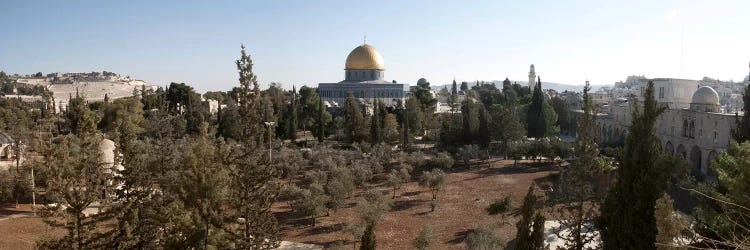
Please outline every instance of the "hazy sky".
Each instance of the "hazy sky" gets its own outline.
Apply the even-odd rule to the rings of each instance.
[[[343,79],[344,60],[352,49],[362,43],[363,36],[384,55],[387,79],[413,84],[422,76],[434,84],[446,84],[454,78],[460,81],[503,79],[526,80],[530,64],[534,64],[543,81],[581,84],[587,79],[596,84],[610,84],[634,74],[643,74],[649,77],[668,77],[698,79],[707,76],[723,79],[742,80],[747,74],[750,61],[750,1],[523,1],[387,1],[270,1],[3,1],[0,16],[0,70],[13,73],[101,71],[112,71],[160,85],[172,82],[185,82],[201,90],[225,90],[237,85],[237,74],[233,62],[239,55],[240,43],[245,43],[255,63],[255,72],[264,86],[271,82],[281,82],[288,88],[293,84],[315,86],[320,82],[337,82]]]

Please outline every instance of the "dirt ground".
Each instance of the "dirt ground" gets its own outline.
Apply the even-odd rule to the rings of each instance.
[[[378,249],[412,249],[412,241],[419,233],[424,225],[431,226],[434,237],[430,249],[465,249],[465,237],[474,229],[496,225],[495,230],[501,234],[501,238],[508,240],[515,237],[515,224],[518,219],[512,216],[506,216],[504,221],[500,215],[489,216],[484,209],[491,203],[508,195],[512,197],[514,209],[519,206],[531,182],[540,182],[549,181],[548,174],[555,170],[552,166],[537,168],[526,167],[512,168],[512,161],[494,161],[488,169],[486,163],[468,169],[459,168],[448,171],[446,185],[439,193],[436,211],[430,212],[431,193],[414,182],[404,184],[393,201],[393,206],[376,228]],[[329,246],[338,241],[345,242],[345,249],[350,249],[353,243],[351,237],[342,231],[345,224],[359,221],[354,210],[357,194],[348,199],[346,207],[328,216],[318,217],[316,227],[311,227],[309,218],[302,218],[291,212],[286,202],[275,203],[274,210],[278,215],[283,240]],[[0,249],[33,249],[35,241],[43,237],[63,235],[61,230],[54,230],[37,217],[33,216],[29,205],[23,204],[18,209],[12,204],[0,205]],[[382,183],[368,187],[383,190],[384,194],[391,195],[391,190]]]
[[[60,230],[55,230],[45,223],[40,218],[35,216],[32,212],[30,204],[21,204],[17,209],[14,204],[4,204],[0,206],[0,249],[16,249],[20,250],[29,249],[34,249],[36,240],[45,237],[58,237],[64,233]]]
[[[493,226],[505,241],[515,238],[515,224],[518,219],[512,216],[505,216],[504,222],[501,215],[489,216],[484,209],[493,202],[510,195],[515,209],[521,204],[531,182],[542,182],[549,181],[549,174],[556,169],[549,165],[539,168],[522,167],[512,168],[512,161],[497,161],[491,163],[491,167],[473,167],[469,169],[455,169],[448,172],[446,186],[439,192],[436,211],[430,212],[431,193],[414,182],[406,183],[397,193],[392,209],[376,227],[378,249],[413,249],[412,243],[425,225],[431,226],[434,237],[430,249],[466,249],[465,238],[474,229]],[[341,230],[347,223],[354,223],[358,221],[355,209],[356,197],[348,198],[346,207],[330,215],[318,218],[315,227],[310,226],[310,219],[300,218],[291,213],[286,203],[276,203],[275,210],[280,220],[283,240],[317,244],[329,246],[337,242],[346,242],[346,249],[352,249],[352,238]],[[370,187],[384,190],[384,194],[392,195],[391,189],[381,184]]]

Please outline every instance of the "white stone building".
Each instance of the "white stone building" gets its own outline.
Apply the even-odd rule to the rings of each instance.
[[[655,81],[655,97],[658,103],[669,108],[658,118],[656,125],[656,134],[659,139],[663,152],[679,155],[687,160],[693,170],[711,178],[713,174],[710,167],[711,161],[721,152],[726,150],[731,139],[731,131],[735,126],[735,114],[722,113],[719,94],[712,88],[708,86],[693,88],[692,82],[678,79],[665,80]],[[629,127],[632,123],[632,112],[635,105],[643,106],[642,98],[619,99],[610,105],[607,115],[601,116],[599,120],[602,141],[606,143],[622,143],[627,136]],[[690,100],[685,100],[686,95],[690,95]]]

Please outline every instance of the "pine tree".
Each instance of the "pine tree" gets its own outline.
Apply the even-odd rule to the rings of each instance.
[[[600,230],[604,249],[655,249],[655,243],[657,231],[654,219],[654,211],[655,203],[667,187],[670,176],[674,167],[670,157],[661,154],[659,141],[655,134],[654,126],[658,117],[666,108],[658,106],[654,98],[654,91],[653,82],[650,81],[645,91],[643,103],[643,112],[637,106],[632,114],[633,120],[627,137],[621,166],[617,170],[617,182],[609,191],[601,210]]]
[[[595,195],[592,180],[602,172],[598,159],[599,151],[596,143],[597,127],[592,102],[589,93],[590,87],[587,80],[583,90],[583,113],[578,122],[577,137],[575,144],[575,155],[577,159],[562,173],[560,197],[557,202],[561,204],[552,209],[561,226],[568,229],[567,233],[556,233],[558,237],[564,241],[566,249],[574,249],[579,250],[586,249],[588,245],[596,239],[594,234],[588,233],[595,230],[594,226],[598,213],[599,201]]]
[[[504,105],[495,105],[490,109],[491,114],[490,133],[491,138],[502,141],[506,159],[510,156],[511,142],[522,139],[526,132],[524,127],[518,115],[512,107]]]
[[[246,140],[251,139],[255,142],[259,142],[263,140],[262,136],[256,136],[264,133],[264,129],[261,118],[258,114],[261,109],[261,93],[257,81],[257,77],[253,72],[253,63],[249,55],[246,53],[244,44],[241,47],[241,57],[236,62],[237,69],[239,73],[239,78],[240,86],[238,90],[238,102],[240,121],[243,126],[241,140]]]
[[[423,128],[422,125],[422,120],[423,114],[418,106],[420,106],[416,98],[411,97],[406,100],[405,115],[407,119],[406,122],[410,133],[418,135],[421,134]]]
[[[675,238],[679,237],[683,229],[686,229],[689,224],[675,213],[674,214],[673,201],[667,193],[663,193],[663,195],[657,200],[655,210],[655,219],[658,231],[656,245],[657,243],[657,249],[662,250],[673,250],[688,249],[684,247],[679,247],[675,245]]]
[[[420,78],[417,83],[417,86],[412,94],[412,98],[416,99],[418,105],[417,107],[421,115],[419,117],[419,124],[413,124],[411,125],[420,128],[420,131],[411,131],[417,133],[422,133],[424,130],[429,128],[432,123],[433,119],[433,115],[436,109],[437,105],[437,99],[433,97],[431,90],[430,84],[425,78]],[[381,111],[385,109],[381,109]]]
[[[279,245],[278,224],[275,217],[270,209],[279,190],[276,180],[279,176],[278,169],[265,156],[259,148],[266,132],[262,126],[260,115],[263,111],[264,107],[260,105],[261,98],[256,77],[252,70],[252,62],[242,46],[241,57],[237,62],[240,78],[240,116],[244,132],[241,145],[232,146],[219,146],[221,154],[216,160],[230,166],[226,170],[229,174],[229,180],[223,180],[228,186],[229,199],[226,205],[229,211],[223,214],[224,220],[229,222],[222,224],[229,237],[239,248],[252,249],[274,249]],[[266,114],[270,113],[270,105],[266,105]],[[217,170],[214,172],[219,173],[224,170]]]
[[[42,210],[42,215],[46,222],[52,226],[65,229],[67,234],[60,239],[43,242],[37,247],[44,249],[92,249],[101,248],[104,243],[101,238],[104,234],[96,229],[102,226],[110,217],[111,213],[105,212],[89,216],[83,212],[96,201],[103,205],[103,211],[108,211],[105,194],[111,193],[114,187],[110,185],[114,179],[113,172],[108,171],[101,159],[99,148],[101,138],[89,133],[84,133],[79,136],[71,136],[62,138],[62,142],[54,146],[47,146],[51,151],[44,163],[48,167],[47,198],[57,206],[48,206]]]
[[[698,228],[698,232],[702,235],[705,242],[712,243],[714,248],[723,248],[750,249],[750,208],[750,199],[747,194],[750,184],[750,146],[750,142],[746,141],[742,143],[731,142],[727,151],[722,153],[715,158],[711,166],[717,177],[717,182],[715,186],[703,187],[696,191],[700,204],[696,217]]]
[[[221,243],[222,233],[222,220],[225,215],[221,212],[225,193],[232,187],[228,181],[228,174],[215,144],[204,135],[198,138],[187,140],[184,146],[182,154],[175,165],[181,167],[175,170],[175,174],[170,181],[171,185],[165,185],[164,190],[177,200],[173,204],[181,207],[182,220],[178,221],[169,234],[174,236],[179,235],[191,235],[185,239],[179,237],[168,237],[164,244],[168,247],[181,248],[200,248],[217,247],[217,241]]]
[[[66,109],[65,116],[71,133],[78,135],[86,133],[92,133],[96,132],[96,125],[98,121],[94,112],[89,109],[88,104],[84,96],[79,95],[77,89],[75,98],[71,98]]]

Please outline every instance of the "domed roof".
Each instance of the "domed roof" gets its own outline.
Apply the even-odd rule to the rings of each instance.
[[[384,64],[383,59],[379,52],[373,47],[367,44],[360,45],[350,52],[346,60],[345,67],[346,70],[384,70]]]
[[[693,94],[692,99],[692,103],[697,104],[702,104],[719,105],[719,96],[717,92],[712,88],[709,86],[705,86],[698,88],[698,90]]]

